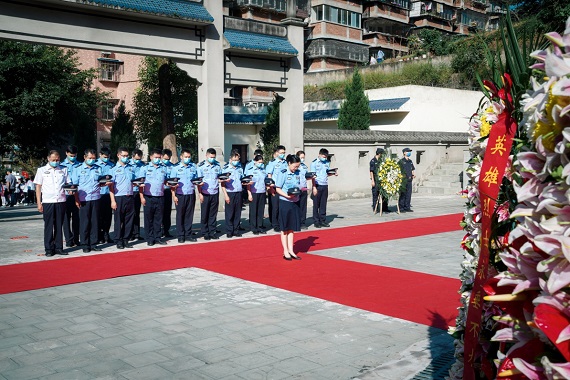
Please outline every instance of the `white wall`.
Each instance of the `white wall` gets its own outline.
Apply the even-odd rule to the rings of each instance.
[[[261,126],[243,124],[225,124],[225,133],[224,140],[225,138],[224,156],[227,160],[233,144],[248,144],[248,159],[252,159],[255,149],[257,149],[257,144],[260,138],[258,133],[261,127]]]

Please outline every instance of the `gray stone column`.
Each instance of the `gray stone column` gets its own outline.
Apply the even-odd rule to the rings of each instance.
[[[300,20],[296,18],[288,18],[282,21],[282,24],[287,26],[288,32],[288,39],[298,52],[297,57],[290,58],[290,68],[288,73],[287,88],[285,92],[279,94],[285,98],[280,104],[280,143],[286,147],[288,153],[293,153],[300,149],[303,149],[304,133],[303,110],[303,72],[304,50],[304,29],[305,24]]]

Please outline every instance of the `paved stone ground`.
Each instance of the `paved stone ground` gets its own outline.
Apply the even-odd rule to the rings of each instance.
[[[351,379],[410,379],[429,365],[432,360],[452,350],[452,339],[442,330],[194,268],[126,277],[10,294],[0,296],[0,379]],[[462,255],[458,245],[463,233],[459,231],[433,235],[311,252],[316,254],[457,278]],[[41,260],[66,259],[42,257],[41,218],[32,207],[0,211],[0,265]],[[369,199],[349,200],[328,203],[332,228],[358,224],[461,212],[464,200],[457,196],[435,197],[416,197],[412,200],[416,213],[371,215]],[[103,252],[114,252],[114,247],[108,245]],[[74,250],[69,256],[85,255]],[[18,236],[29,236],[25,239],[10,240]],[[243,238],[255,238],[248,232]]]

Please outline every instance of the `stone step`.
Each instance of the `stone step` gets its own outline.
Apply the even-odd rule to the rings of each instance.
[[[443,163],[442,165],[441,163],[441,168],[455,169],[459,169],[462,170],[465,164],[463,163]]]
[[[434,169],[433,173],[434,177],[436,175],[454,175],[458,177],[462,170],[458,169]]]
[[[429,179],[423,182],[423,186],[432,187],[439,187],[446,188],[450,187],[457,188],[461,188],[460,182],[458,181],[450,182],[452,181],[436,181],[431,179],[433,178],[429,178]]]
[[[459,176],[457,175],[430,175],[427,180],[437,182],[459,182]]]
[[[429,194],[436,195],[450,195],[458,193],[460,190],[459,186],[456,188],[451,188],[424,186],[419,186],[418,189],[417,193],[425,195]]]

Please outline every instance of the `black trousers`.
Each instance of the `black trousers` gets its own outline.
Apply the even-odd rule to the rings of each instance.
[[[241,218],[242,204],[242,192],[227,192],[230,199],[230,203],[225,205],[225,214],[226,230],[228,234],[237,234],[239,231],[239,226]]]
[[[306,190],[302,190],[300,194],[300,197],[298,202],[300,209],[301,226],[304,226],[306,221],[307,209],[308,195],[308,191]]]
[[[139,192],[135,192],[133,193],[134,201],[134,212],[133,225],[132,232],[130,237],[140,237],[140,216],[141,206],[142,206]]]
[[[115,242],[119,243],[125,240],[128,240],[132,233],[134,214],[134,196],[124,195],[126,196],[117,196],[115,197],[117,208],[114,212],[114,234]],[[140,198],[138,194],[136,196]]]
[[[376,210],[376,204],[378,200],[379,194],[379,189],[376,185],[375,187],[372,187],[372,208],[375,212]],[[388,199],[383,197],[382,202],[382,210],[385,211],[388,209]],[[379,204],[377,209],[379,212],[380,208]]]
[[[270,220],[271,224],[274,229],[279,229],[279,196],[276,192],[274,195],[270,195],[269,198],[269,208]]]
[[[66,195],[66,209],[64,217],[63,227],[63,231],[65,239],[68,244],[74,243],[79,246],[80,240],[79,231],[80,227],[79,216],[79,210],[75,203],[75,195]]]
[[[192,238],[192,226],[195,208],[196,198],[196,194],[182,195],[177,194],[178,202],[176,206],[176,226],[177,230],[178,238]]]
[[[162,220],[162,235],[164,236],[168,234],[171,227],[171,222],[172,200],[172,194],[170,188],[164,190],[164,206]]]
[[[163,196],[150,196],[146,195],[144,196],[146,203],[144,210],[144,226],[146,234],[146,238],[148,243],[154,243],[160,240],[161,236],[161,226],[163,215],[164,201]]]
[[[204,201],[201,205],[201,230],[202,236],[214,236],[216,232],[216,227],[217,215],[219,204],[219,194],[215,194],[211,195],[207,194],[203,194]]]
[[[18,194],[19,193],[16,193],[12,190],[10,190],[10,206],[12,207],[16,205],[17,204]]]
[[[406,184],[406,187],[404,192],[400,193],[399,200],[399,206],[400,210],[409,210],[411,207],[412,184],[412,181],[413,180],[409,179]]]
[[[62,230],[66,205],[63,201],[59,203],[43,203],[44,236],[44,246],[47,253],[54,250],[63,250],[63,237]]]
[[[110,194],[101,194],[100,204],[99,225],[99,240],[106,239],[109,235],[110,227],[111,229],[113,211],[111,207],[111,203]]]
[[[79,212],[80,227],[81,243],[86,249],[96,245],[98,241],[99,229],[100,198],[97,200],[81,202]]]
[[[252,232],[261,232],[263,225],[263,218],[265,206],[266,198],[266,193],[252,193],[252,200],[249,204],[249,221]]]
[[[328,194],[328,185],[317,185],[317,196],[312,196],[313,204],[313,218],[315,224],[321,224],[326,222],[326,213]]]

